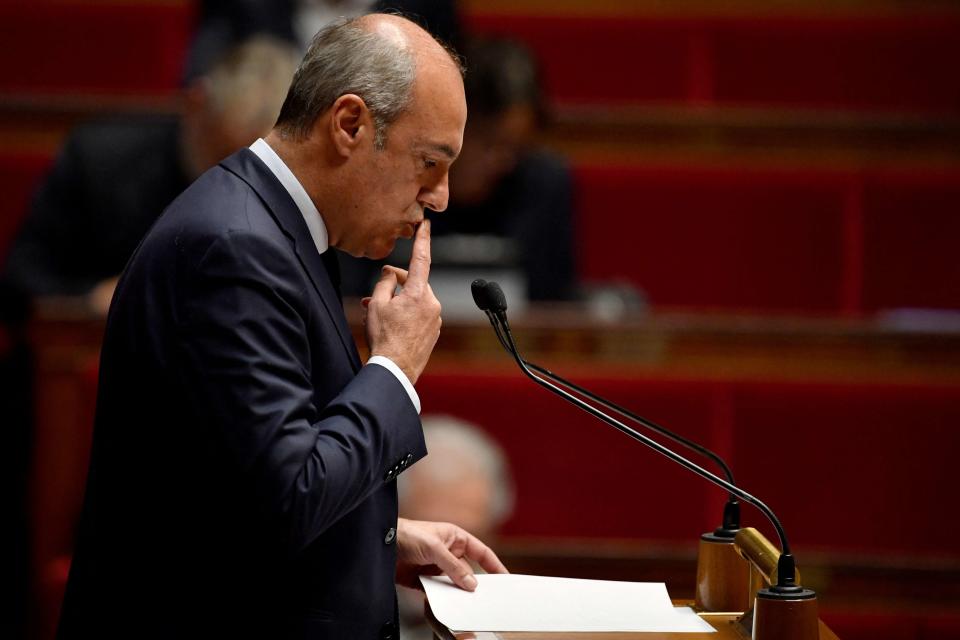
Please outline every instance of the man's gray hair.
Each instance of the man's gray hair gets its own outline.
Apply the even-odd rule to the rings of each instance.
[[[300,140],[307,136],[318,116],[330,108],[339,97],[346,94],[355,94],[364,101],[371,114],[374,125],[374,145],[379,150],[385,146],[386,130],[410,104],[416,69],[415,58],[409,49],[376,33],[363,29],[355,19],[338,21],[318,31],[295,74],[276,123],[282,133]]]

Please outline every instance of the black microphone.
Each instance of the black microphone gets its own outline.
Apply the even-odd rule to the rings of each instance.
[[[480,309],[486,312],[499,336],[502,327],[502,340],[524,374],[536,383],[624,434],[642,443],[699,476],[724,489],[730,494],[752,505],[763,513],[775,528],[780,541],[782,552],[778,561],[777,584],[769,590],[776,595],[793,598],[813,598],[815,594],[797,584],[795,560],[791,552],[785,532],[778,518],[766,504],[729,481],[721,478],[654,440],[644,435],[565,390],[535,374],[521,356],[513,338],[506,315],[506,299],[497,283],[477,280],[472,285],[475,301]]]
[[[722,469],[724,475],[731,484],[736,484],[732,471],[725,461],[716,453],[670,430],[576,384],[543,367],[521,358],[526,366],[586,398],[667,438],[711,460]],[[471,284],[471,290],[475,301],[480,309],[486,312],[501,345],[507,352],[516,357],[521,357],[512,350],[501,330],[500,321],[505,323],[506,299],[504,293],[497,283],[478,279]],[[740,505],[734,494],[729,494],[724,509],[721,526],[714,530],[712,537],[728,540],[732,540],[740,528]]]
[[[490,303],[488,289],[488,282],[482,279],[476,279],[471,284],[471,293],[476,305],[482,310],[489,314]]]

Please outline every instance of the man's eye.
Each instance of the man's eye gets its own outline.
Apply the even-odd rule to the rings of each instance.
[[[424,158],[424,165],[427,169],[431,169],[437,166],[438,163],[434,160],[428,158]]]

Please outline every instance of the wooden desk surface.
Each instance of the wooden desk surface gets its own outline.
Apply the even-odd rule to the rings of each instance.
[[[700,615],[717,630],[717,634],[693,633],[543,633],[519,632],[452,632],[436,619],[428,607],[426,612],[428,620],[437,637],[441,640],[709,640],[749,640],[750,636],[734,623],[740,614],[708,613]],[[837,636],[820,620],[820,640],[839,640]]]

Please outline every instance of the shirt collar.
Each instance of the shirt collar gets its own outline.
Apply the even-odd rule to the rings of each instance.
[[[328,232],[320,213],[302,185],[293,173],[266,141],[261,138],[250,145],[249,149],[258,156],[277,178],[292,198],[302,215],[319,254],[323,254],[329,247]]]

